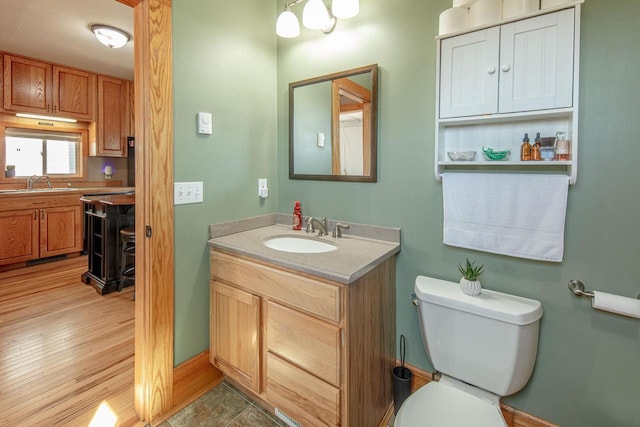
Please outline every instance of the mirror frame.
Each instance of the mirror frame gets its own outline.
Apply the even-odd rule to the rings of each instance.
[[[377,123],[378,97],[377,93],[378,89],[378,64],[372,64],[361,67],[295,82],[289,83],[289,179],[304,180],[339,181],[356,182],[377,182]],[[294,89],[296,88],[347,77],[371,72],[371,90],[370,151],[370,175],[336,175],[302,174],[294,172]],[[333,134],[332,136],[332,146],[333,144]]]

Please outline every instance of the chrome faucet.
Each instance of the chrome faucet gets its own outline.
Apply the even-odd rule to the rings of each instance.
[[[321,219],[317,219],[313,217],[308,217],[307,220],[306,232],[311,233],[318,230],[318,236],[323,236],[328,234],[327,229],[327,222],[326,217],[322,217]]]
[[[33,175],[28,179],[27,186],[27,190],[32,190],[35,184],[42,179],[45,179],[47,184],[48,188],[52,189],[51,181],[49,176],[45,175],[37,176],[39,175]]]
[[[335,227],[333,231],[332,236],[334,238],[341,238],[342,236],[342,229],[348,229],[349,227],[349,225],[348,224],[340,223],[336,223]]]

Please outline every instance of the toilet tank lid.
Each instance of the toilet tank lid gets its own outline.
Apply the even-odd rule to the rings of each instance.
[[[542,305],[539,301],[485,289],[477,296],[468,296],[461,291],[458,283],[422,276],[417,276],[414,291],[419,300],[481,316],[517,325],[526,325],[538,321],[542,316],[543,312]]]

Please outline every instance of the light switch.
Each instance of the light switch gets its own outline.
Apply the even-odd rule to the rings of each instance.
[[[174,204],[176,205],[180,204],[201,203],[203,202],[203,182],[175,182],[174,185]]]
[[[197,120],[198,120],[198,133],[201,134],[208,134],[208,135],[212,134],[212,114],[205,112],[199,112]]]
[[[324,147],[325,141],[325,136],[323,132],[318,132],[317,135],[317,147]]]

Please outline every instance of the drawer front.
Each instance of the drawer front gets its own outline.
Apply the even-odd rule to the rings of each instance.
[[[266,305],[266,340],[267,350],[293,363],[337,387],[340,387],[340,328],[336,326],[311,317],[269,301]]]
[[[340,422],[340,390],[300,369],[286,362],[269,352],[267,358],[267,379],[266,394],[268,402],[305,426],[337,426]]]
[[[267,266],[215,251],[211,251],[211,274],[213,279],[222,280],[242,287],[253,293],[272,298],[313,314],[336,322],[340,321],[341,286],[336,285],[296,275],[292,273]]]

